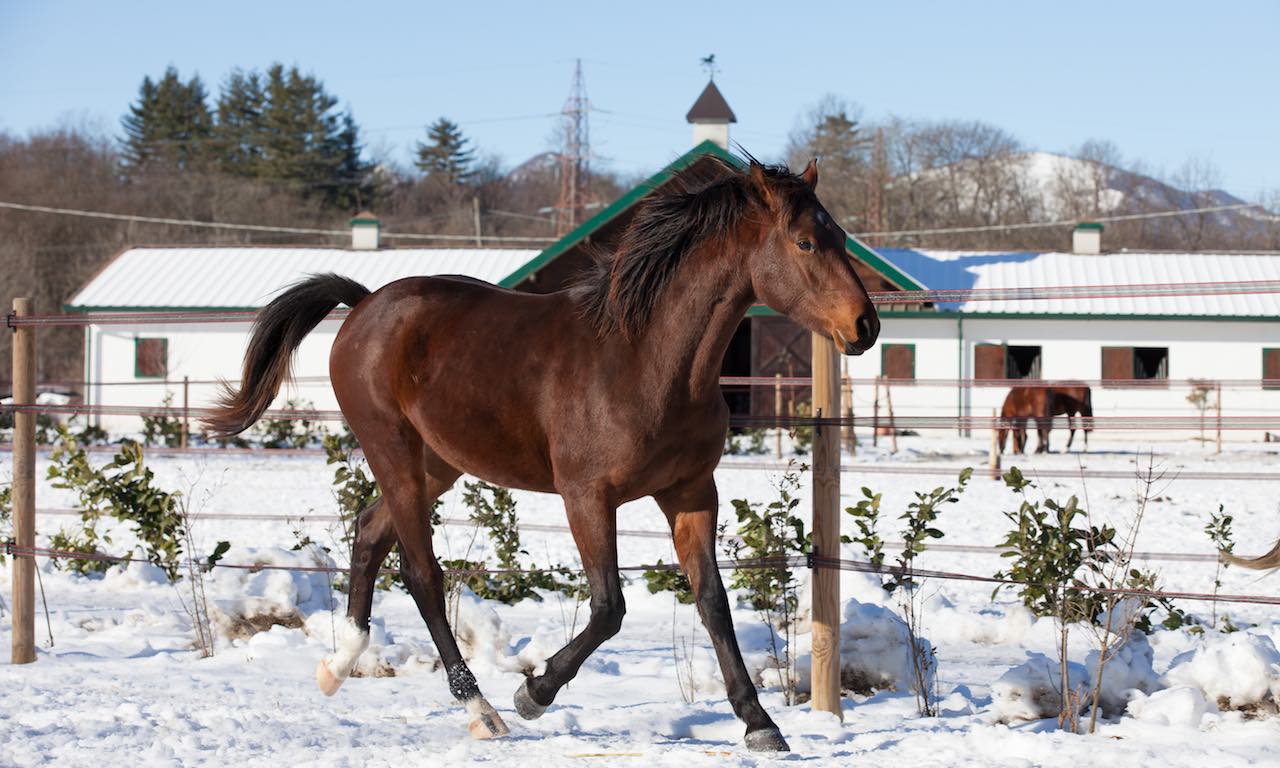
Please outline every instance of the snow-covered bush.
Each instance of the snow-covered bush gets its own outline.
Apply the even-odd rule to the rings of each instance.
[[[1186,686],[1180,686],[1155,692],[1149,696],[1136,691],[1127,707],[1127,713],[1135,719],[1152,723],[1194,729],[1199,727],[1205,714],[1217,711],[1217,707],[1205,698],[1204,693],[1198,688]]]
[[[1005,672],[992,686],[992,700],[991,711],[997,722],[1012,722],[1036,720],[1059,716],[1063,706],[1063,701],[1059,662],[1040,653],[1028,652],[1028,661]],[[1083,690],[1086,684],[1087,674],[1084,667],[1076,663],[1067,663],[1069,685],[1072,690]]]
[[[1172,685],[1190,686],[1201,691],[1222,709],[1275,710],[1280,698],[1280,653],[1271,639],[1264,635],[1239,632],[1225,635],[1207,636],[1204,645],[1175,657],[1165,678]]]
[[[916,693],[916,678],[910,644],[915,643],[927,670],[927,685],[932,689],[937,663],[928,639],[912,636],[904,619],[888,607],[851,599],[845,603],[840,631],[841,645],[841,691],[865,695],[881,690]],[[811,652],[797,657],[798,692],[808,693],[812,660]],[[761,676],[764,682],[770,682],[767,668]]]
[[[281,569],[294,568],[334,567],[334,561],[319,547],[311,547],[306,550],[297,551],[274,548],[237,550],[236,564],[275,567],[267,569],[217,568],[206,579],[206,591],[212,602],[210,617],[218,632],[229,639],[242,639],[277,625],[295,628],[303,626],[307,616],[316,611],[330,611],[334,606],[334,596],[329,588],[328,573]]]
[[[1115,717],[1124,711],[1135,691],[1146,695],[1158,690],[1162,687],[1159,677],[1153,669],[1153,651],[1144,633],[1134,630],[1125,643],[1113,652],[1108,650],[1109,657],[1105,665],[1099,665],[1100,650],[1094,649],[1087,655],[1085,666],[1090,676],[1089,689],[1097,688],[1099,692],[1099,706],[1102,714]],[[1099,682],[1093,679],[1099,668],[1103,669],[1102,678]]]

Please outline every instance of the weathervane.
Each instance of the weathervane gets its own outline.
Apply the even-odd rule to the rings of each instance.
[[[714,80],[714,76],[719,69],[716,65],[715,60],[715,54],[713,53],[701,59],[701,65],[707,72],[709,76],[709,79]]]

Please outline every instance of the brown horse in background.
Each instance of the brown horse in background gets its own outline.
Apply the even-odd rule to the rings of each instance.
[[[708,170],[687,169],[645,200],[615,252],[573,288],[549,294],[518,293],[461,277],[417,277],[394,282],[373,293],[343,276],[314,276],[288,289],[265,308],[254,325],[239,392],[231,390],[206,425],[219,436],[240,433],[262,416],[288,375],[290,356],[306,335],[340,303],[353,307],[331,349],[330,376],[337,399],[383,493],[359,519],[352,556],[348,616],[336,651],[318,664],[317,679],[326,695],[336,691],[367,645],[374,578],[392,546],[399,544],[404,580],[439,650],[452,693],[471,713],[470,731],[477,739],[505,735],[508,727],[485,699],[461,655],[446,620],[443,575],[433,548],[429,509],[463,472],[506,487],[561,494],[590,588],[590,618],[583,632],[547,660],[543,674],[529,677],[515,693],[515,710],[526,719],[539,717],[594,650],[619,631],[625,610],[618,568],[616,508],[629,501],[652,495],[670,523],[675,548],[716,651],[732,708],[746,724],[746,744],[753,750],[787,751],[787,743],[761,704],[741,657],[716,560],[718,497],[714,478],[728,427],[728,410],[718,382],[722,361],[737,326],[752,305],[761,302],[831,340],[846,354],[860,354],[874,344],[880,320],[845,250],[845,234],[816,198],[816,162],[799,175],[753,161],[745,172],[718,161]]]
[[[1014,387],[1007,396],[1001,410],[1001,422],[1009,426],[1000,426],[997,431],[999,450],[1004,453],[1007,433],[1012,432],[1014,453],[1025,453],[1027,432],[1026,423],[1029,418],[1035,420],[1038,439],[1036,453],[1049,453],[1049,438],[1053,416],[1064,415],[1068,417],[1069,438],[1065,450],[1070,450],[1076,429],[1072,416],[1084,416],[1082,427],[1086,452],[1088,448],[1088,436],[1092,429],[1092,416],[1091,389],[1086,386],[1060,387],[1028,387]]]

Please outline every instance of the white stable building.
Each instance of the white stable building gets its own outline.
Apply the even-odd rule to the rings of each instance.
[[[119,254],[65,305],[67,311],[88,313],[227,312],[258,310],[291,284],[317,273],[333,272],[347,276],[373,290],[407,276],[453,274],[498,282],[537,255],[537,250],[499,249],[377,248],[375,222],[365,216],[353,221],[353,248],[260,246],[199,247],[133,247]],[[198,323],[90,324],[85,331],[85,404],[115,406],[159,405],[168,397],[174,406],[183,406],[184,377],[190,381],[187,404],[194,408],[211,405],[219,390],[216,380],[239,378],[251,324],[247,322]],[[292,399],[325,410],[338,407],[328,383],[328,353],[341,322],[327,319],[300,346],[295,361],[296,382],[279,396],[277,408]],[[101,416],[95,421],[110,431],[133,431],[140,423],[135,417]]]
[[[891,381],[896,414],[988,416],[1003,403],[1011,379],[1084,380],[1093,382],[1094,416],[1197,416],[1201,414],[1187,399],[1195,380],[1223,380],[1223,415],[1280,416],[1280,294],[1263,294],[978,301],[938,305],[930,312],[883,312],[878,352],[847,360],[847,375],[857,378],[883,376]],[[1019,287],[1099,286],[1280,280],[1280,254],[1090,252],[1087,246],[1078,252],[977,252],[883,249],[881,255],[928,289],[1001,289]],[[1227,439],[1262,440],[1261,431],[1229,433]],[[955,387],[957,380],[970,380],[978,386]],[[1184,432],[1164,436],[1185,440]],[[1066,436],[1053,440],[1059,448]]]
[[[895,416],[991,416],[1015,379],[1078,379],[1096,382],[1093,399],[1096,416],[1198,416],[1187,399],[1189,379],[1229,380],[1223,392],[1223,415],[1280,415],[1280,294],[1235,295],[973,301],[910,311],[883,308],[880,344],[864,356],[844,359],[846,375],[854,379],[855,415],[867,416],[872,393],[865,381],[883,375],[892,387]],[[225,247],[135,247],[122,252],[67,303],[66,310],[87,313],[257,310],[287,286],[313,273],[338,272],[374,289],[397,279],[415,275],[459,274],[515,288],[548,266],[557,246],[542,251],[510,249],[386,249],[367,239],[371,218],[353,220],[353,248],[247,246]],[[1280,254],[1166,253],[1088,253],[980,252],[886,249],[876,252],[888,269],[926,289],[950,289],[1280,280]],[[216,379],[238,377],[250,323],[156,324],[89,324],[85,340],[85,403],[98,405],[183,405],[183,377],[190,379],[189,406],[208,406],[217,393]],[[277,408],[292,399],[324,410],[337,407],[328,383],[328,351],[340,323],[327,320],[301,345],[295,363],[296,383],[279,397]],[[137,418],[106,415],[97,422],[111,431],[137,430]],[[1260,440],[1264,431],[1228,433],[1228,440]],[[1193,430],[1172,434],[1146,434],[1143,439],[1186,439]],[[1135,434],[1095,435],[1095,439],[1131,439]]]

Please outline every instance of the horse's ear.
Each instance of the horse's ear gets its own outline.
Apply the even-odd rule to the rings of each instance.
[[[764,165],[752,159],[749,168],[749,176],[758,193],[768,208],[772,209],[776,208],[776,194],[767,177]]]
[[[815,190],[818,182],[818,162],[816,157],[811,159],[803,171],[801,177],[804,182],[811,190]]]

